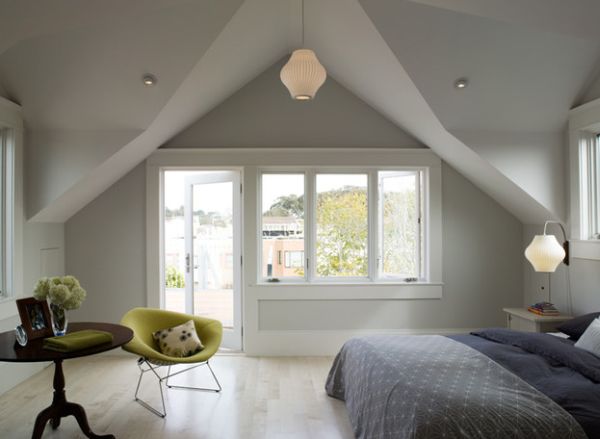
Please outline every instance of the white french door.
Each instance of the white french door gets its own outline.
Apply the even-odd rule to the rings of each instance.
[[[187,313],[214,319],[221,321],[224,329],[222,346],[234,350],[242,350],[241,255],[241,198],[240,173],[236,171],[198,173],[185,178],[185,204],[184,208],[185,226],[184,238],[186,255],[185,260],[185,308]]]

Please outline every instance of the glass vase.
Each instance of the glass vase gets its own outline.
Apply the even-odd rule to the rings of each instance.
[[[53,332],[55,336],[61,336],[65,335],[67,331],[68,321],[66,310],[63,306],[52,303],[49,303],[51,318]]]

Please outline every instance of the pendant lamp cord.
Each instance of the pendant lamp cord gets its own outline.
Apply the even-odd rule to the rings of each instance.
[[[305,39],[304,32],[304,0],[302,0],[302,37],[301,48],[304,48],[304,37]]]

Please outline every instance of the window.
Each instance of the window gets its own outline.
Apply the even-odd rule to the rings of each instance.
[[[368,277],[368,174],[316,174],[316,277]]]
[[[6,231],[7,222],[6,219],[6,199],[5,192],[6,186],[5,182],[6,174],[6,170],[5,166],[8,137],[8,129],[0,129],[0,298],[4,298],[8,297],[8,294],[6,286],[6,267],[5,262],[8,260],[6,252],[7,250],[6,241],[7,236]]]
[[[580,173],[581,226],[582,236],[585,239],[600,239],[600,136],[595,134],[591,135],[582,136],[580,143]]]
[[[285,268],[292,268],[296,269],[298,268],[302,268],[304,263],[304,251],[285,251]]]
[[[304,251],[305,239],[304,220],[305,202],[304,198],[305,176],[301,173],[276,173],[272,174],[263,174],[261,180],[262,216],[261,227],[262,251],[262,277],[272,279],[301,279],[305,278],[304,261]],[[284,261],[280,256],[284,253]]]
[[[14,170],[14,139],[13,130],[8,128],[2,128],[0,125],[0,299],[7,298],[11,296],[14,290],[12,273],[14,268],[13,259],[13,248],[14,230],[13,226]]]
[[[260,183],[262,221],[260,233],[262,243],[260,278],[268,281],[317,282],[426,281],[427,248],[426,243],[426,168],[406,169],[374,169],[358,172],[351,169],[328,172],[305,168],[300,172],[266,172],[261,174]]]
[[[384,171],[379,173],[379,211],[380,253],[379,264],[381,277],[421,278],[422,256],[422,230],[420,222],[422,217],[421,208],[420,183],[420,171]]]

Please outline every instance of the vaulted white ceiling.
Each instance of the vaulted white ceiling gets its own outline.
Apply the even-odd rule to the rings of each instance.
[[[28,217],[41,221],[65,221],[169,139],[200,118],[300,44],[300,0],[105,0],[37,2],[0,0],[0,93],[22,105],[28,134]],[[593,18],[600,16],[600,4],[592,0],[581,0],[574,4],[556,0],[444,0],[306,0],[306,46],[313,48],[333,78],[398,126],[428,146],[527,224],[564,216],[562,177],[539,171],[540,179],[529,179],[509,168],[506,160],[495,160],[496,154],[489,154],[489,145],[507,146],[513,155],[517,145],[542,151],[547,138],[560,146],[568,109],[585,93],[597,75],[600,46],[600,31]],[[144,88],[139,80],[144,72],[152,72],[160,78],[156,87]],[[468,76],[472,84],[461,93],[452,87],[455,78]],[[63,161],[49,165],[47,158],[62,153]],[[66,153],[79,147],[81,155]],[[64,167],[73,166],[65,178]]]
[[[516,2],[472,2],[473,8],[467,8],[468,1],[404,1],[362,0],[364,9],[445,128],[449,130],[556,131],[565,123],[565,110],[570,108],[597,61],[600,38],[596,25],[587,39],[574,34],[576,29],[562,29],[559,25],[567,17],[563,15],[553,31],[540,23],[524,23],[520,17],[536,16],[536,10],[546,10],[541,3],[528,14],[524,11],[534,2],[519,2],[524,8],[506,8],[507,12],[520,10],[519,17],[503,16],[492,10],[490,16],[472,15],[482,9],[480,3],[496,4]],[[470,86],[460,93],[452,87],[453,80],[466,75],[470,80]],[[596,17],[600,17],[600,1],[592,8]],[[562,1],[557,10],[564,14],[566,2]],[[438,4],[445,7],[424,6],[423,3]],[[454,9],[449,8],[452,4],[463,5]]]

